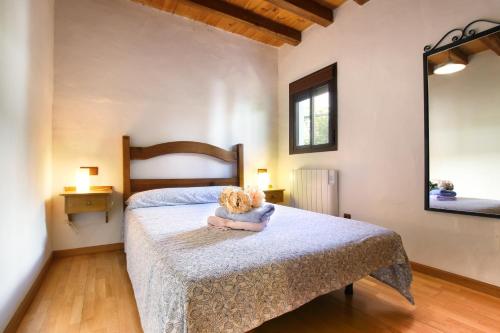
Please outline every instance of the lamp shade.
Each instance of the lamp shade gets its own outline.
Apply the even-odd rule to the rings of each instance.
[[[79,168],[76,173],[76,191],[79,192],[88,192],[90,188],[90,178],[89,169],[87,168]]]
[[[258,169],[257,176],[258,174],[258,188],[261,190],[265,190],[269,188],[270,182],[270,178],[267,169]]]

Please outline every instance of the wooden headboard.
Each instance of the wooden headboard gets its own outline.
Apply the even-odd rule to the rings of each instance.
[[[205,143],[186,141],[168,142],[146,147],[134,147],[130,146],[130,136],[123,136],[123,171],[124,201],[128,199],[133,193],[154,189],[176,187],[215,186],[227,186],[231,185],[244,187],[243,158],[243,144],[238,144],[234,146],[232,150],[227,150]],[[235,164],[236,174],[234,177],[226,178],[200,178],[178,179],[131,179],[130,170],[130,164],[132,160],[144,160],[167,154],[178,154],[181,153],[191,153],[208,155],[226,162]]]

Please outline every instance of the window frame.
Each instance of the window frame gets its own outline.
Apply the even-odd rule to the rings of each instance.
[[[331,151],[337,151],[338,147],[337,101],[337,64],[335,63],[289,84],[289,155],[297,154]],[[316,145],[312,144],[314,141],[314,107],[313,96],[314,91],[326,85],[328,86],[329,98],[329,143]],[[309,96],[311,105],[310,112],[310,145],[299,146],[297,140],[298,131],[296,117],[296,104],[299,100],[303,100],[305,96]]]

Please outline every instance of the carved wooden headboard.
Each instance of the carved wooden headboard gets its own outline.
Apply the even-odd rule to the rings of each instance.
[[[227,150],[205,143],[186,141],[168,142],[146,147],[130,147],[130,136],[123,136],[123,171],[124,201],[128,199],[133,193],[154,189],[174,187],[216,186],[232,185],[244,187],[243,160],[243,144],[238,144],[234,146],[232,150]],[[131,160],[144,160],[163,155],[181,153],[191,153],[208,155],[226,162],[235,164],[236,174],[234,177],[226,178],[199,178],[177,179],[131,179],[130,168]]]

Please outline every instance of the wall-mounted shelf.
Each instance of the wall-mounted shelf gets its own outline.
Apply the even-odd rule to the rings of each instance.
[[[111,209],[111,198],[113,191],[113,186],[91,186],[88,192],[78,192],[75,187],[65,187],[64,192],[59,194],[65,198],[65,212],[68,216],[69,222],[73,221],[73,215],[77,214],[93,212],[105,212],[105,220],[107,224],[109,220],[109,213]]]
[[[284,189],[267,189],[269,190],[264,190],[266,202],[275,203],[280,203],[284,201]]]

